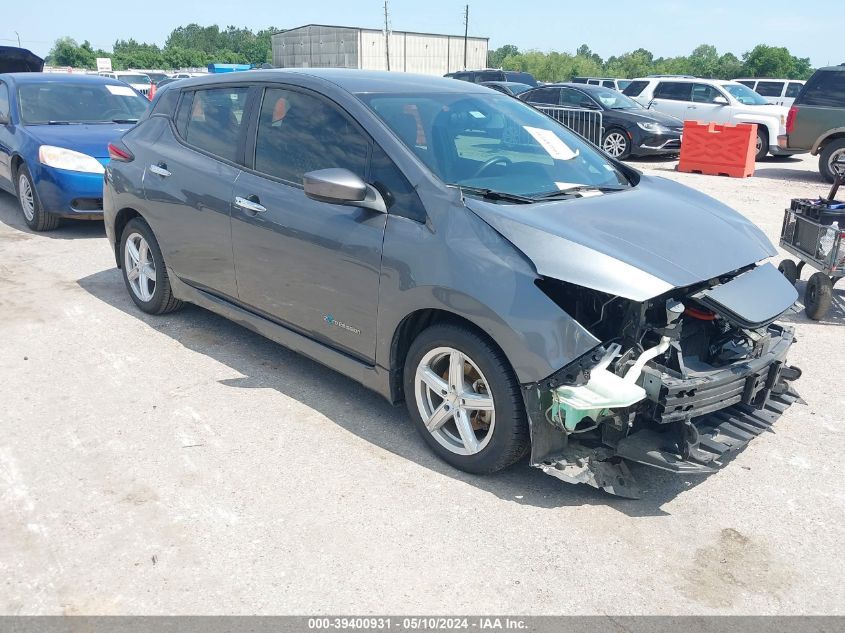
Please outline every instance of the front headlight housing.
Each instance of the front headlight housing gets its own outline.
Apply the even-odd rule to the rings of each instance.
[[[668,128],[658,123],[654,122],[637,122],[638,127],[643,130],[648,132],[657,134],[669,132]]]
[[[42,145],[39,149],[39,162],[44,165],[60,169],[79,172],[100,174],[104,173],[104,167],[98,160],[91,156],[86,154],[65,148],[47,145]]]

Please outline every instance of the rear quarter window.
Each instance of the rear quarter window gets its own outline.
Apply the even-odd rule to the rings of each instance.
[[[828,107],[845,107],[845,71],[817,71],[808,82],[796,101],[802,105]]]

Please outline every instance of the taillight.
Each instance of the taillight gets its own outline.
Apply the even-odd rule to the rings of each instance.
[[[130,162],[134,160],[134,156],[126,147],[121,144],[109,143],[108,146],[108,151],[110,159],[114,161],[125,162]]]
[[[799,109],[798,107],[792,106],[789,111],[787,116],[786,123],[786,130],[787,134],[792,134],[794,127],[795,122]]]

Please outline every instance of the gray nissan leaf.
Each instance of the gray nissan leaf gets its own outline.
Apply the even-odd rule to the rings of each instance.
[[[255,71],[183,80],[160,91],[148,115],[109,148],[104,197],[105,226],[130,297],[144,313],[164,314],[189,302],[207,308],[348,376],[396,403],[403,401],[428,446],[451,466],[473,473],[493,473],[529,454],[530,464],[560,479],[631,497],[638,494],[629,461],[685,475],[711,472],[754,436],[768,429],[797,397],[789,383],[801,374],[786,362],[794,331],[775,322],[796,301],[796,290],[767,260],[776,251],[758,227],[718,201],[669,180],[641,175],[523,102],[471,83],[408,74],[329,69]]]

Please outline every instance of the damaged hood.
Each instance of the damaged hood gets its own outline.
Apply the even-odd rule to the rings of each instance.
[[[776,250],[760,229],[731,208],[702,193],[666,179],[644,176],[633,189],[598,196],[522,205],[497,204],[471,197],[465,198],[465,205],[507,239],[533,262],[538,274],[637,301],[645,301],[677,287],[684,287],[728,273],[775,255]]]

